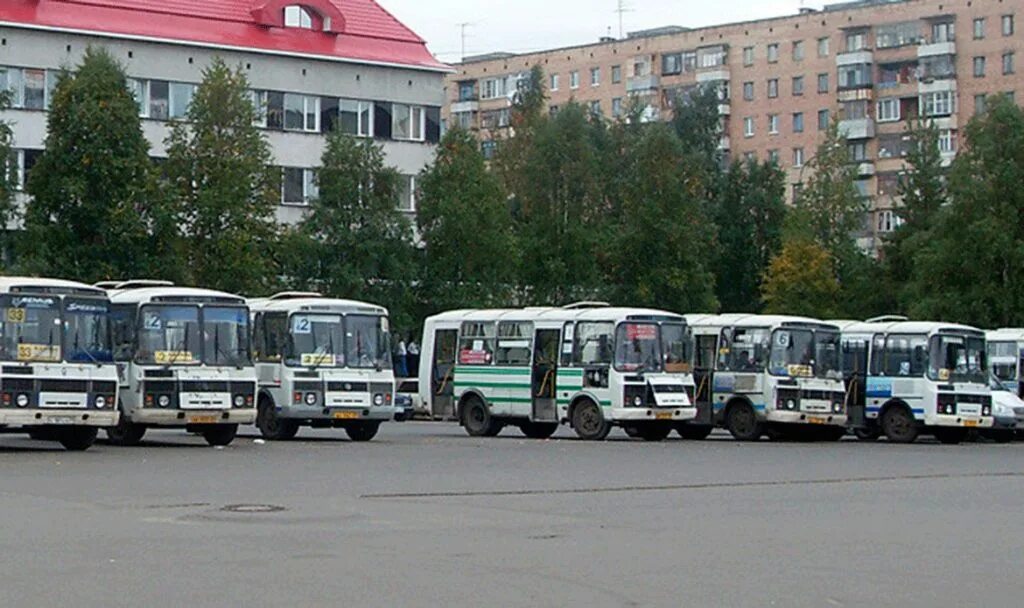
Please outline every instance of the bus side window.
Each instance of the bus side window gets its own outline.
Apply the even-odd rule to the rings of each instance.
[[[564,367],[572,366],[573,360],[574,324],[568,321],[565,325],[563,330],[561,348],[561,353],[560,357],[561,361],[560,365]]]
[[[702,370],[709,370],[713,368],[716,358],[715,353],[715,349],[717,345],[717,336],[713,335],[701,335],[697,337],[697,343],[695,351],[695,363],[694,368]]]
[[[287,324],[287,315],[283,313],[268,313],[262,315],[263,344],[256,344],[260,351],[262,361],[269,362],[280,362],[285,354],[288,333]]]
[[[265,338],[265,334],[263,325],[264,321],[264,313],[257,313],[254,318],[253,323],[253,335],[252,346],[254,350],[254,358],[257,360],[261,360],[262,354],[265,350],[264,346]]]
[[[126,305],[122,304],[111,306],[111,330],[114,361],[129,361],[133,358],[135,349],[136,311],[135,305]]]
[[[732,342],[733,332],[731,328],[726,328],[722,330],[720,344],[718,352],[718,369],[727,371],[731,369],[730,362],[730,355]]]
[[[873,344],[870,359],[871,374],[874,376],[884,376],[885,363],[887,358],[886,343],[885,337],[881,335],[876,335],[873,340]]]

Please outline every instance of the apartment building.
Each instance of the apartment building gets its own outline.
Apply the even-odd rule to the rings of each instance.
[[[13,123],[20,186],[41,153],[46,135],[46,113],[59,70],[75,67],[88,46],[105,47],[125,66],[154,159],[167,156],[164,142],[174,121],[182,120],[205,67],[217,56],[245,71],[251,84],[253,103],[260,109],[258,126],[264,129],[284,176],[278,219],[289,224],[301,220],[316,189],[313,170],[319,165],[327,133],[336,128],[357,136],[375,139],[383,145],[388,163],[398,169],[406,181],[398,206],[411,214],[415,211],[415,177],[433,157],[440,133],[444,75],[451,69],[432,56],[423,40],[372,0],[19,0],[0,1],[0,86],[13,92],[13,109],[0,113],[0,119]]]
[[[510,104],[518,84],[535,64],[545,69],[551,111],[573,99],[608,118],[619,117],[631,103],[641,104],[644,120],[668,119],[677,97],[698,84],[717,87],[724,134],[719,147],[731,157],[775,161],[787,172],[790,201],[810,176],[806,167],[830,122],[836,120],[847,137],[858,176],[857,188],[872,204],[857,240],[866,251],[877,251],[886,233],[896,229],[897,185],[907,147],[906,120],[921,116],[931,118],[941,131],[938,144],[947,163],[956,156],[962,129],[973,114],[984,109],[986,96],[1002,92],[1024,100],[1024,6],[1017,0],[863,0],[826,6],[823,10],[803,9],[796,15],[696,29],[669,27],[634,33],[623,39],[604,39],[594,44],[523,54],[498,53],[467,59],[447,78],[445,121],[478,131],[486,154],[495,150],[494,134],[508,128]]]

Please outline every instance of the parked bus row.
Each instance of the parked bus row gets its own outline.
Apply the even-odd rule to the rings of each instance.
[[[684,438],[700,440],[722,427],[738,440],[752,441],[765,437],[837,441],[851,429],[859,439],[909,443],[926,433],[945,443],[959,443],[972,428],[1002,441],[1024,426],[1023,330],[983,331],[960,325],[885,318],[862,322],[756,315],[684,315],[663,311],[581,303],[564,307],[450,311],[425,322],[418,378],[418,400],[434,418],[457,420],[472,436],[494,436],[511,425],[530,438],[549,438],[565,423],[583,440],[603,440],[615,426],[636,438],[659,442],[675,431]],[[248,301],[237,295],[155,281],[110,282],[92,286],[61,280],[0,277],[0,430],[56,441],[73,450],[88,449],[102,428],[113,445],[137,445],[150,428],[181,428],[219,446],[232,442],[240,426],[255,424],[262,436],[273,441],[293,438],[301,427],[343,429],[354,441],[370,441],[384,422],[405,416],[397,405],[388,312],[381,306],[305,293],[286,293]]]

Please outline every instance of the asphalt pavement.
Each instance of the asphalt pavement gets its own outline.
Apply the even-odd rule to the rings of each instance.
[[[1024,444],[908,445],[862,444],[737,443],[719,433],[703,443],[674,439],[657,445],[630,440],[618,430],[604,443],[577,442],[565,428],[552,440],[531,442],[512,429],[493,439],[468,438],[456,425],[439,423],[387,424],[373,443],[352,443],[340,432],[303,430],[294,442],[264,443],[251,431],[223,450],[208,447],[202,439],[171,431],[151,432],[141,448],[118,448],[101,444],[82,454],[14,436],[0,436],[0,606],[152,607],[375,606],[709,606],[1019,606],[1024,600],[1024,579],[1019,572],[1024,538]]]

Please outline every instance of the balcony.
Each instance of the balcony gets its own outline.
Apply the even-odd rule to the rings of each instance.
[[[957,81],[955,77],[941,80],[920,81],[918,84],[918,94],[923,95],[932,93],[953,92],[957,91]]]
[[[660,79],[658,75],[652,74],[645,76],[631,77],[627,79],[626,86],[627,93],[637,94],[638,93],[645,93],[657,90],[660,85]]]
[[[718,150],[723,151],[727,151],[731,149],[731,141],[729,135],[725,135],[720,138],[718,146]]]
[[[836,63],[839,67],[862,64],[874,64],[873,54],[871,51],[865,50],[861,50],[859,51],[841,53],[836,56]]]
[[[729,69],[723,66],[718,66],[711,68],[704,68],[696,74],[696,79],[698,83],[706,83],[720,81],[729,81],[731,77]]]
[[[476,100],[465,100],[452,103],[450,112],[454,114],[468,112],[475,112],[479,110],[479,102]]]
[[[859,139],[869,139],[875,137],[875,124],[873,120],[869,118],[863,118],[859,119],[854,119],[840,120],[838,130],[848,139],[854,140]]]
[[[857,169],[857,178],[862,179],[873,177],[875,174],[875,166],[873,162],[869,161],[858,162]]]
[[[917,53],[919,58],[947,55],[956,55],[956,44],[951,40],[946,42],[938,42],[919,45]]]
[[[719,103],[718,108],[718,112],[720,116],[727,116],[731,115],[731,107],[729,103]]]

